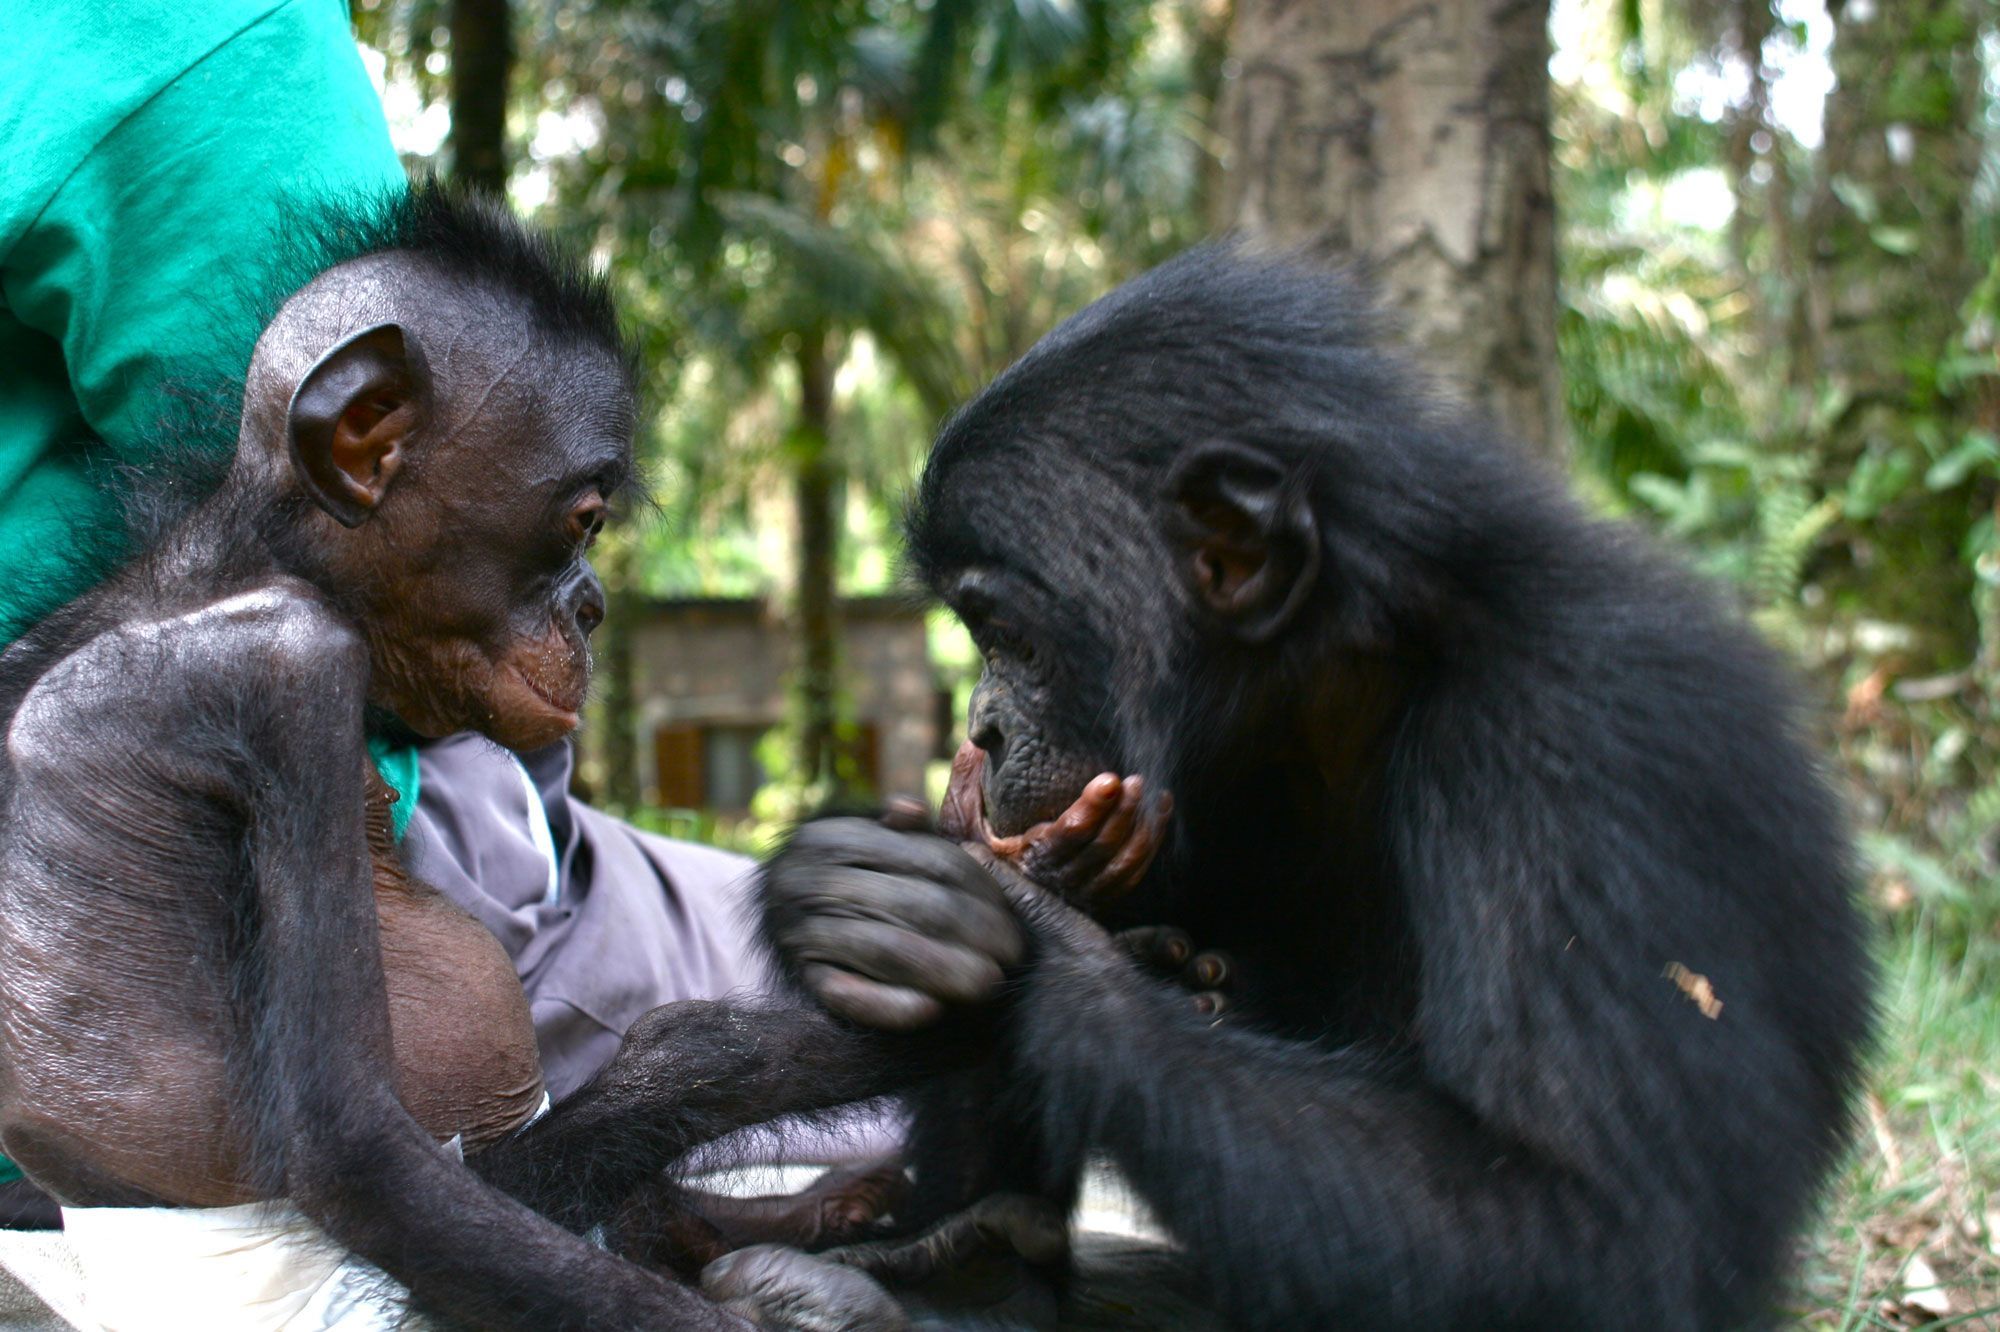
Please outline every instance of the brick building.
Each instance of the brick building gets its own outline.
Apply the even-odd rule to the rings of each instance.
[[[769,604],[761,599],[701,598],[658,601],[647,606],[632,638],[641,789],[649,801],[671,808],[697,808],[723,814],[742,813],[764,778],[756,756],[758,741],[786,716],[788,673],[796,648],[789,629]],[[922,792],[926,764],[937,754],[951,726],[949,693],[941,694],[930,663],[924,611],[901,597],[869,597],[842,602],[842,679],[844,714],[856,723],[854,766],[877,792]]]

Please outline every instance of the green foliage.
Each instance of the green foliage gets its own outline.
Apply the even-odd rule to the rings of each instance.
[[[1939,231],[1964,209],[1970,182],[1940,174],[1978,128],[1953,90],[1958,48],[1962,24],[1918,21],[1895,54],[1867,56],[1883,77],[1836,90],[1823,145],[1803,145],[1772,114],[1753,83],[1710,122],[1681,91],[1684,71],[1746,74],[1739,52],[1743,5],[1602,5],[1586,38],[1617,57],[1628,78],[1557,88],[1558,191],[1568,225],[1561,250],[1565,298],[1558,340],[1579,468],[1607,505],[1649,518],[1737,588],[1766,630],[1803,660],[1827,699],[1847,702],[1837,741],[1870,833],[1869,858],[1969,931],[2000,918],[2000,869],[1992,854],[1999,651],[1993,620],[2000,449],[1991,412],[1996,292],[1992,227]],[[1920,116],[1935,135],[1909,139],[1907,168],[1885,155],[1882,124]],[[1730,208],[1720,226],[1674,209],[1675,197],[1723,189]],[[1767,52],[1798,60],[1807,26],[1774,22]],[[1834,63],[1859,59],[1838,44],[1883,34],[1837,30]],[[1956,297],[1937,302],[1953,274],[1967,275]]]

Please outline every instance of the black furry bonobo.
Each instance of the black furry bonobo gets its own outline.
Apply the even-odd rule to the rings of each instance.
[[[1375,341],[1363,297],[1340,279],[1214,247],[1175,260],[1070,319],[950,421],[936,444],[908,524],[914,565],[985,651],[970,737],[984,753],[982,835],[1007,839],[1054,815],[1099,772],[1146,774],[1176,799],[1166,843],[1136,892],[1091,910],[1109,922],[1168,920],[1241,964],[1241,1001],[1220,1027],[1134,967],[1090,916],[973,843],[990,876],[928,875],[920,859],[973,860],[939,838],[849,820],[807,824],[765,875],[767,930],[801,985],[857,1025],[956,1032],[989,1063],[918,1088],[915,1148],[917,1242],[836,1254],[879,1275],[918,1275],[964,1251],[968,1204],[979,1235],[1036,1233],[993,1209],[990,1194],[1019,1190],[1065,1208],[1088,1152],[1114,1161],[1187,1249],[1219,1307],[1246,1327],[1716,1329],[1753,1319],[1843,1138],[1870,1014],[1870,980],[1844,824],[1799,730],[1784,672],[1709,590],[1629,530],[1586,517],[1545,472],[1485,430],[1430,403]]]
[[[483,927],[403,871],[389,829],[389,795],[366,756],[363,714],[431,736],[471,727],[517,749],[552,743],[573,729],[590,670],[585,641],[604,605],[585,553],[630,470],[634,414],[627,361],[605,290],[502,214],[423,187],[372,215],[329,218],[325,270],[286,300],[256,345],[233,462],[218,487],[165,514],[137,557],[102,586],[44,621],[0,657],[0,1141],[36,1182],[68,1206],[214,1206],[281,1197],[410,1288],[417,1305],[475,1327],[744,1329],[747,1320],[572,1233],[605,1224],[622,1249],[685,1270],[743,1240],[825,1237],[823,1196],[801,1228],[764,1206],[706,1209],[660,1172],[679,1155],[739,1125],[869,1095],[911,1052],[807,1012],[674,1004],[643,1017],[599,1080],[525,1129],[543,1097],[533,1027],[510,961]],[[813,1326],[880,1327],[894,1310],[858,1275],[844,1287],[817,1275],[814,1291],[837,1312]],[[471,1168],[439,1144],[458,1135]]]

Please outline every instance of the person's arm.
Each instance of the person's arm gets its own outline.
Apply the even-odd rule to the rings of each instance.
[[[240,382],[275,283],[287,290],[310,273],[283,270],[311,256],[285,257],[276,241],[284,208],[308,199],[400,188],[406,180],[351,34],[344,0],[287,0],[279,4],[243,6],[244,24],[128,114],[92,148],[5,257],[1,293],[16,319],[58,341],[84,421],[115,451],[128,458],[172,405],[169,389],[211,376]],[[144,19],[125,11],[115,20],[140,29]]]

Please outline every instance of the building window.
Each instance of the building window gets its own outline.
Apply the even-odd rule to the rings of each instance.
[[[754,795],[768,779],[757,757],[757,749],[772,726],[764,723],[662,725],[654,733],[655,772],[657,776],[656,803],[667,808],[698,809],[720,814],[747,814]],[[880,785],[880,734],[875,722],[861,722],[842,730],[837,760],[844,778],[864,793],[878,792]]]

